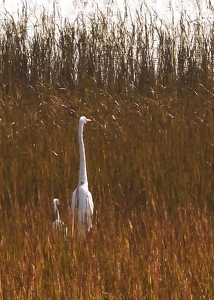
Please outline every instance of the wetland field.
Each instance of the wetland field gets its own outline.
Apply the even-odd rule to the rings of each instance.
[[[88,19],[80,18],[74,27],[67,19],[58,27],[53,18],[44,13],[41,17],[42,25],[28,35],[28,14],[24,11],[17,22],[9,15],[1,25],[0,46],[0,273],[0,300],[15,299],[40,299],[61,300],[66,299],[153,300],[214,299],[214,97],[214,26],[210,25],[209,30],[199,23],[190,30],[191,25],[183,16],[176,30],[172,31],[162,23],[157,24],[139,12],[134,22],[127,25],[126,16],[118,15],[117,23],[98,11]],[[81,114],[92,120],[84,129],[84,139],[86,151],[89,188],[92,194],[95,207],[93,226],[85,240],[79,241],[72,236],[69,224],[69,208],[71,196],[78,182],[79,154],[77,135],[78,121]],[[52,200],[56,196],[63,204],[60,210],[61,218],[68,227],[68,235],[66,240],[52,232],[54,218]]]

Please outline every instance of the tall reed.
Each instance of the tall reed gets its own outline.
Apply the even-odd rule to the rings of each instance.
[[[63,20],[56,26],[53,16],[49,16],[44,12],[41,18],[41,26],[29,31],[29,17],[26,10],[17,22],[9,16],[2,25],[0,40],[0,174],[1,186],[0,209],[0,299],[213,299],[213,199],[213,50],[213,27],[207,32],[202,23],[193,28],[183,14],[178,28],[173,31],[163,23],[155,23],[151,13],[145,17],[141,10],[132,21],[118,12],[117,22],[98,10],[87,19],[78,17],[75,25]],[[95,205],[95,211],[92,230],[84,241],[75,240],[71,237],[69,208],[71,195],[77,184],[79,161],[77,138],[78,119],[82,114],[94,120],[84,131],[89,183]],[[52,232],[53,213],[52,202],[53,197],[59,197],[64,204],[60,216],[69,228],[67,240]]]

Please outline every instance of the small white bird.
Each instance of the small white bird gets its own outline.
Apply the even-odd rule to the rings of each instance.
[[[72,195],[71,204],[71,210],[74,218],[77,219],[77,232],[80,236],[84,236],[86,232],[90,230],[92,226],[92,221],[94,206],[92,196],[88,188],[87,172],[86,163],[85,149],[83,139],[83,128],[86,123],[91,120],[83,116],[79,120],[78,139],[79,145],[80,159],[80,163],[79,180],[78,185]]]
[[[60,204],[60,200],[58,198],[54,198],[53,200],[53,204],[54,210],[56,216],[56,220],[53,222],[52,227],[53,225],[53,230],[56,231],[60,232],[64,231],[64,234],[67,235],[67,227],[65,227],[65,225],[63,221],[61,221],[58,207]]]

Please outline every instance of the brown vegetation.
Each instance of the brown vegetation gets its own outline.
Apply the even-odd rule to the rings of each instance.
[[[185,30],[186,23],[180,23],[180,41],[165,28],[156,28],[153,23],[148,27],[146,21],[139,16],[135,23],[127,29],[125,21],[118,19],[118,24],[109,24],[104,16],[96,14],[87,25],[81,23],[73,28],[68,22],[57,28],[44,17],[42,30],[36,29],[32,36],[28,36],[26,14],[16,23],[9,18],[5,24],[0,39],[0,180],[1,184],[0,215],[0,299],[206,299],[213,299],[214,293],[213,175],[214,120],[213,115],[213,68],[214,36],[212,27],[207,35],[202,31],[203,40],[198,38],[198,33],[190,37]],[[95,205],[95,212],[92,229],[85,241],[79,242],[71,237],[70,230],[66,241],[52,233],[52,198],[59,197],[64,205],[60,217],[69,226],[69,216],[68,209],[72,192],[77,184],[79,161],[77,138],[78,119],[81,114],[94,120],[84,131],[89,182]],[[154,31],[157,36],[157,51],[156,60],[152,56],[150,47]]]

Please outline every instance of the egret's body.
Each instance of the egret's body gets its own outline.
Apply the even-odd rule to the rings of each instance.
[[[53,201],[54,211],[56,216],[56,220],[53,223],[53,230],[56,231],[64,231],[64,234],[67,235],[67,226],[66,228],[64,222],[61,221],[58,207],[60,204],[60,200],[56,198],[54,198]]]
[[[92,226],[92,219],[94,206],[92,196],[88,188],[87,172],[86,163],[85,149],[83,139],[83,130],[84,124],[91,120],[82,116],[79,121],[78,137],[80,157],[80,168],[78,185],[72,195],[71,204],[71,209],[73,216],[77,218],[77,230],[79,235],[85,234],[86,231],[89,231]]]

